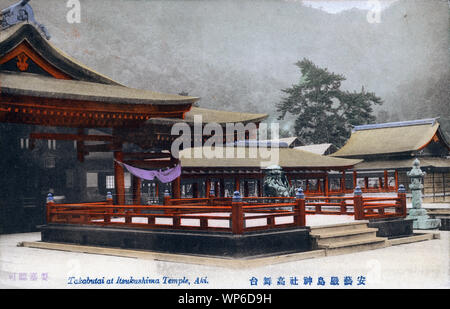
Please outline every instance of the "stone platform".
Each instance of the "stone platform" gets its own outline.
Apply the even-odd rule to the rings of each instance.
[[[230,233],[205,231],[155,230],[150,230],[127,228],[103,227],[63,224],[51,224],[40,227],[42,242],[48,242],[81,245],[144,250],[177,254],[183,254],[240,258],[255,256],[266,256],[308,251],[312,249],[309,227],[290,229],[281,229],[257,232],[251,232],[240,235],[234,235]]]
[[[376,233],[377,237],[385,237],[390,238],[407,237],[413,235],[413,225],[414,219],[396,218],[385,218],[381,219],[373,219],[369,220],[368,226],[372,228],[377,228],[378,230]]]

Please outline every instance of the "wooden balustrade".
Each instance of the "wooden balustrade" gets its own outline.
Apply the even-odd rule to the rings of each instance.
[[[211,198],[203,199],[172,199],[165,197],[165,205],[112,205],[111,201],[92,203],[66,204],[57,204],[51,200],[47,200],[47,222],[51,223],[131,227],[155,229],[174,229],[227,231],[236,234],[242,234],[251,231],[290,227],[300,227],[305,226],[305,217],[304,200],[297,202],[292,198],[276,198],[284,202],[276,203],[262,203],[266,198],[259,201],[246,203],[246,199],[236,202],[229,198],[213,198],[213,206],[209,204]],[[292,222],[285,222],[277,223],[276,218],[292,217]],[[257,220],[265,220],[266,224],[252,225],[247,222]],[[212,224],[213,220],[216,224]]]
[[[164,205],[113,205],[111,197],[103,202],[68,204],[56,204],[50,194],[47,200],[46,218],[48,223],[72,224],[131,227],[155,229],[165,229],[208,230],[230,232],[234,234],[242,234],[249,231],[304,227],[306,223],[306,215],[316,214],[327,215],[354,215],[356,220],[392,217],[406,217],[406,193],[400,191],[396,197],[363,197],[360,190],[352,196],[310,196],[305,198],[303,194],[296,197],[274,197],[220,198],[212,196],[207,198],[173,199],[167,194],[164,199]],[[256,220],[260,223],[255,225]]]

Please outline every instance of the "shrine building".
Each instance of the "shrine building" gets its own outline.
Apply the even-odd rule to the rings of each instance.
[[[450,146],[441,128],[438,118],[416,120],[355,126],[349,139],[345,145],[336,152],[331,155],[332,157],[362,159],[363,162],[356,164],[352,170],[355,181],[362,188],[363,192],[395,192],[399,184],[406,184],[410,182],[406,172],[410,170],[416,157],[419,159],[421,168],[426,174],[423,180],[424,188],[424,202],[448,202],[450,194]],[[408,186],[404,187],[409,190]]]

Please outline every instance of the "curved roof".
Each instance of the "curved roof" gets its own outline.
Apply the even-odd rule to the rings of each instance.
[[[295,147],[293,148],[299,150],[307,151],[318,154],[322,155],[326,153],[333,145],[330,143],[324,143],[322,144],[317,144],[307,145]]]
[[[151,125],[156,124],[167,125],[171,125],[175,123],[183,122],[189,124],[194,124],[194,116],[201,116],[202,123],[216,123],[222,125],[229,123],[242,123],[244,124],[252,122],[256,123],[261,121],[267,118],[269,116],[266,114],[256,114],[235,112],[225,111],[210,109],[195,107],[193,106],[190,111],[186,112],[184,119],[172,118],[152,118],[146,121],[146,124]]]
[[[137,104],[150,104],[154,105],[167,104],[191,104],[198,100],[198,98],[171,94],[167,94],[115,85],[73,80],[58,79],[35,74],[26,73],[4,72],[0,72],[1,92],[6,94],[61,99],[79,100],[112,103]]]
[[[0,31],[0,58],[15,48],[24,41],[28,42],[34,48],[36,52],[57,69],[76,80],[114,85],[120,85],[119,83],[85,66],[53,46],[48,40],[44,38],[40,32],[31,24],[25,22],[13,26],[7,29]]]
[[[411,168],[416,157],[406,159],[398,160],[382,160],[364,161],[355,165],[355,169],[360,170],[374,170],[397,169],[411,169]],[[450,168],[450,158],[424,157],[419,157],[420,165],[421,168],[431,167],[436,168]]]
[[[15,25],[0,32],[0,58],[12,51],[23,42],[28,42],[39,55],[55,68],[75,80],[75,81],[46,78],[41,76],[22,73],[16,75],[4,73],[0,76],[4,93],[39,96],[43,96],[62,99],[90,100],[102,102],[108,101],[122,103],[139,104],[152,103],[150,104],[193,103],[200,99],[196,97],[183,96],[130,88],[126,87],[111,79],[85,66],[53,46],[41,33],[35,26],[26,22]],[[200,115],[204,123],[217,123],[221,124],[243,122],[241,123],[259,122],[267,118],[268,114],[257,114],[233,112],[194,107],[186,113],[184,119],[175,119],[176,122],[183,121],[189,123],[194,123],[194,115]],[[148,122],[154,122],[170,124],[174,119],[161,118],[157,120],[152,119]]]
[[[362,162],[362,160],[356,159],[345,159],[319,155],[306,151],[289,148],[280,148],[264,149],[264,153],[259,150],[262,148],[252,147],[217,147],[213,148],[205,147],[183,149],[179,155],[182,167],[199,168],[217,167],[230,168],[263,168],[275,164],[285,168],[322,169],[345,168],[351,168],[356,164]],[[235,155],[227,157],[227,149],[232,151]],[[200,158],[195,157],[196,154],[201,154]],[[239,150],[243,151],[239,157]]]
[[[209,109],[197,107],[192,107],[191,111],[187,112],[185,115],[185,121],[194,123],[194,116],[198,115],[202,117],[202,121],[206,123],[216,123],[220,124],[231,123],[240,123],[259,122],[267,118],[269,116],[266,114],[260,114],[246,113],[226,111]]]
[[[436,118],[419,120],[378,124],[374,125],[356,126],[349,139],[345,145],[336,152],[330,155],[336,157],[355,157],[371,155],[390,154],[397,154],[410,152],[420,150],[427,146],[433,139],[437,133],[441,141],[449,148],[443,136],[439,131],[439,124]]]

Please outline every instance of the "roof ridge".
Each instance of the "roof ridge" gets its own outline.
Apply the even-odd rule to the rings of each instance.
[[[386,123],[370,124],[354,126],[352,130],[352,132],[364,130],[368,130],[385,128],[402,127],[406,126],[423,125],[428,125],[426,124],[434,125],[440,117],[434,117],[436,118],[431,118],[412,120],[405,121],[391,122]]]

